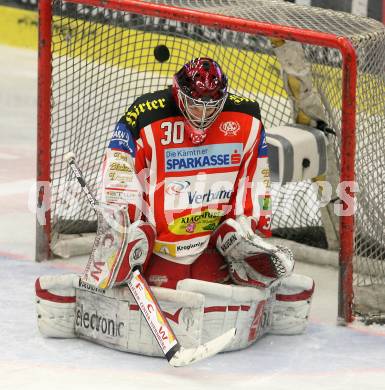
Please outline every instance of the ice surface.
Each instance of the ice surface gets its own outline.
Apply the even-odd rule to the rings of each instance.
[[[146,357],[115,351],[79,339],[63,340],[42,338],[37,329],[34,302],[34,281],[40,275],[80,272],[85,261],[85,257],[66,261],[58,260],[42,263],[34,263],[34,216],[27,205],[35,176],[36,104],[36,52],[0,46],[0,233],[0,274],[2,283],[0,297],[0,390],[59,389],[154,389],[250,389],[266,390],[285,389],[360,390],[385,389],[385,329],[378,327],[363,327],[356,324],[350,327],[336,327],[337,299],[337,275],[336,270],[298,263],[296,271],[312,276],[317,282],[310,324],[306,333],[299,336],[267,336],[246,350],[222,354],[188,367],[172,369],[164,359]]]

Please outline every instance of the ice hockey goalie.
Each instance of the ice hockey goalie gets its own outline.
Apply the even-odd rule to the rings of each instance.
[[[153,356],[162,356],[161,352],[126,285],[127,279],[134,267],[140,267],[145,278],[152,287],[163,311],[181,344],[187,347],[197,346],[235,327],[236,336],[226,350],[244,349],[266,333],[295,334],[303,332],[307,323],[314,286],[312,278],[293,273],[294,261],[292,253],[286,248],[275,246],[269,243],[271,208],[269,171],[266,140],[257,102],[228,93],[227,79],[218,64],[210,58],[197,58],[184,65],[174,77],[172,87],[144,95],[135,101],[116,125],[102,164],[102,184],[98,214],[98,231],[91,256],[83,275],[43,276],[36,281],[38,322],[41,333],[49,337],[82,337],[113,348]]]

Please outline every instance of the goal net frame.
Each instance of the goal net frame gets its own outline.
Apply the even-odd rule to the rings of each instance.
[[[348,38],[331,34],[244,19],[190,9],[179,8],[171,6],[140,1],[130,0],[72,0],[69,2],[144,15],[168,19],[218,29],[224,29],[251,34],[260,34],[265,36],[300,42],[306,44],[329,47],[340,51],[342,59],[342,115],[341,130],[342,138],[341,151],[340,182],[351,182],[355,181],[356,113],[357,58],[355,49]],[[50,257],[51,222],[50,209],[42,208],[44,198],[49,196],[49,184],[51,180],[50,164],[51,158],[51,152],[50,145],[52,93],[51,89],[52,79],[52,55],[51,51],[52,29],[51,21],[53,16],[50,0],[40,0],[39,5],[39,20],[38,103],[38,152],[37,156],[38,208],[45,218],[45,224],[36,223],[37,241],[36,257],[39,261]],[[339,260],[339,295],[338,316],[341,321],[349,323],[353,320],[352,308],[353,296],[353,284],[354,226],[355,220],[353,215],[342,215],[339,221],[340,237]],[[354,198],[354,193],[348,189],[350,198]]]

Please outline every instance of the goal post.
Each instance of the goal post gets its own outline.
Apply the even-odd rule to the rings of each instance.
[[[337,136],[333,142],[339,166],[341,183],[353,183],[357,178],[357,169],[365,169],[356,162],[357,127],[368,134],[384,131],[384,98],[379,92],[385,91],[383,70],[385,30],[380,23],[369,19],[276,1],[214,0],[191,2],[187,0],[151,1],[117,0],[40,0],[39,8],[38,178],[39,195],[38,214],[45,214],[45,225],[37,220],[37,261],[49,258],[53,246],[62,234],[84,234],[94,223],[92,214],[71,187],[71,177],[62,160],[66,152],[75,151],[92,189],[97,190],[97,176],[103,152],[115,123],[135,98],[146,92],[166,87],[171,81],[171,77],[181,65],[194,57],[211,56],[221,64],[228,75],[230,90],[238,95],[259,100],[266,128],[292,122],[290,103],[280,76],[280,67],[269,43],[270,38],[301,42],[312,67],[314,84],[321,94],[329,124],[336,130]],[[368,216],[364,212],[358,226],[353,214],[339,216],[339,318],[345,322],[353,321],[354,291],[353,263],[358,275],[360,258],[367,262],[368,251],[358,247],[360,240],[368,237],[377,243],[384,244],[377,225],[370,231],[364,231]],[[171,57],[165,60],[154,58],[154,48],[166,45]],[[369,193],[357,200],[359,213],[372,201]],[[296,192],[296,208],[304,208],[307,200],[299,196]],[[319,223],[293,221],[289,229]],[[377,263],[385,260],[384,253],[375,252]],[[349,185],[345,190],[352,200],[355,194]],[[286,229],[285,224],[276,218],[276,227]],[[366,107],[369,115],[362,120],[362,107]],[[370,170],[374,169],[376,163],[370,160]],[[368,97],[369,102],[363,102],[362,94]],[[76,209],[70,205],[76,198]],[[306,183],[303,188],[308,188],[312,183]],[[376,284],[385,284],[385,278]]]
[[[52,58],[51,52],[52,26],[52,6],[50,1],[39,1],[39,25],[38,48],[39,52],[38,63],[38,91],[37,130],[37,173],[36,171],[37,185],[36,234],[36,243],[35,256],[37,261],[41,261],[50,257],[50,251],[49,246],[51,239],[51,229],[50,194],[46,192],[50,185],[51,179],[51,98],[52,66],[51,62]]]

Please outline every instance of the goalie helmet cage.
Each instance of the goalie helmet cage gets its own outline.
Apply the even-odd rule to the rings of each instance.
[[[93,0],[40,0],[39,7],[38,175],[38,204],[36,260],[46,259],[59,239],[69,233],[81,234],[95,228],[94,216],[62,158],[69,151],[74,152],[91,189],[96,190],[102,156],[115,124],[134,99],[146,92],[164,88],[170,84],[172,75],[187,61],[197,56],[209,56],[218,61],[228,75],[230,91],[247,98],[259,100],[265,128],[292,122],[292,109],[280,75],[280,68],[273,50],[270,37],[301,42],[312,71],[312,80],[322,99],[328,124],[336,130],[336,136],[331,139],[339,167],[339,182],[352,182],[356,179],[360,190],[356,194],[356,215],[341,215],[339,223],[339,321],[352,322],[354,311],[371,321],[385,315],[384,299],[385,275],[384,208],[385,93],[384,70],[385,36],[384,25],[373,20],[327,10],[276,1],[246,0],[167,1]],[[305,228],[315,229],[317,242],[321,229],[319,205],[310,181],[282,186],[273,197],[273,229],[290,233]],[[352,186],[348,186],[346,192],[351,198],[354,194]],[[289,197],[291,202],[290,211],[285,205]]]

